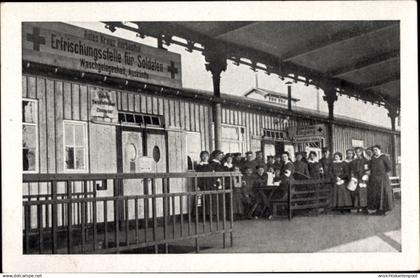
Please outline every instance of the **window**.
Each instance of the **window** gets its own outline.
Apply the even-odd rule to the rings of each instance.
[[[240,126],[234,126],[222,125],[222,151],[226,153],[242,152],[243,139],[244,128]]]
[[[120,112],[118,118],[119,118],[119,122],[124,124],[141,125],[139,126],[145,125],[157,127],[163,127],[161,119],[161,116],[153,115],[142,114],[136,113]]]
[[[22,138],[23,160],[23,171],[29,173],[33,172],[34,173],[38,171],[38,159],[37,124],[37,101],[24,99],[22,103],[22,120],[23,124],[22,129]]]
[[[199,155],[202,150],[201,145],[201,134],[198,132],[186,132],[186,145],[187,165],[187,169],[190,170],[194,170],[194,164],[200,161]]]
[[[71,171],[83,171],[87,170],[87,138],[86,123],[81,122],[69,121],[65,121],[64,124],[64,169]]]

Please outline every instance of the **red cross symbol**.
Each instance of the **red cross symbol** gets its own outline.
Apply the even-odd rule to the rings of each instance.
[[[175,78],[175,74],[179,73],[178,72],[178,70],[175,66],[175,63],[172,61],[170,61],[170,65],[167,67],[167,71],[171,73],[171,79],[174,79]]]
[[[39,32],[39,28],[35,27],[33,27],[33,33],[31,34],[28,33],[26,37],[28,41],[33,43],[33,50],[39,51],[40,49],[40,45],[45,45],[45,37],[40,36]]]

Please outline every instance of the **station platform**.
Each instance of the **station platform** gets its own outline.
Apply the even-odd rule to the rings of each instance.
[[[234,246],[227,248],[206,248],[200,252],[205,253],[300,253],[323,252],[401,252],[401,205],[400,200],[395,200],[395,206],[392,212],[386,216],[372,216],[357,214],[344,214],[333,212],[316,216],[296,216],[291,221],[285,220],[247,220],[234,222]],[[221,246],[220,237],[211,237],[202,245],[213,246]]]

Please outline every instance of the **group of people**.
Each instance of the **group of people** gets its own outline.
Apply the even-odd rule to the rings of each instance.
[[[242,173],[242,183],[233,181],[234,203],[229,205],[233,205],[234,213],[239,216],[248,218],[256,217],[254,207],[260,200],[255,188],[271,185],[279,186],[275,192],[276,198],[286,198],[290,182],[295,179],[331,179],[331,185],[330,208],[344,212],[351,212],[386,215],[393,209],[393,196],[388,174],[391,170],[391,162],[388,156],[381,151],[381,146],[376,145],[366,149],[358,147],[346,150],[344,159],[342,153],[336,152],[331,156],[328,148],[322,148],[322,156],[319,160],[316,152],[295,152],[295,161],[292,161],[288,152],[273,156],[268,156],[266,163],[262,151],[257,151],[254,158],[253,152],[248,151],[243,158],[241,153],[225,154],[217,149],[210,154],[206,151],[200,152],[200,161],[196,166],[196,171],[203,172],[217,172],[234,171]],[[202,179],[198,185],[198,190],[206,190],[221,189],[222,185],[219,179]],[[271,219],[271,212],[267,217]]]

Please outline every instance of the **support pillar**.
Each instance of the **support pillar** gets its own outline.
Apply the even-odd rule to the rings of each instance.
[[[398,117],[399,113],[398,109],[394,106],[390,105],[386,105],[386,107],[388,111],[388,115],[391,121],[391,128],[393,132],[391,135],[391,151],[390,155],[392,163],[392,175],[395,176],[397,175],[397,163],[398,151],[396,147],[397,136],[395,132],[396,130],[396,118]]]
[[[227,64],[223,51],[219,51],[212,49],[204,51],[204,54],[206,62],[206,70],[211,72],[212,76],[213,84],[213,93],[216,100],[213,104],[213,112],[214,134],[214,149],[221,149],[221,113],[220,92],[220,83],[221,73],[226,70]]]
[[[333,136],[334,120],[334,102],[337,101],[337,96],[335,88],[331,86],[325,86],[323,89],[324,93],[323,100],[327,102],[328,106],[329,119],[328,124],[327,130],[328,132],[328,143],[329,141],[328,147],[331,154],[335,153],[334,152]]]

